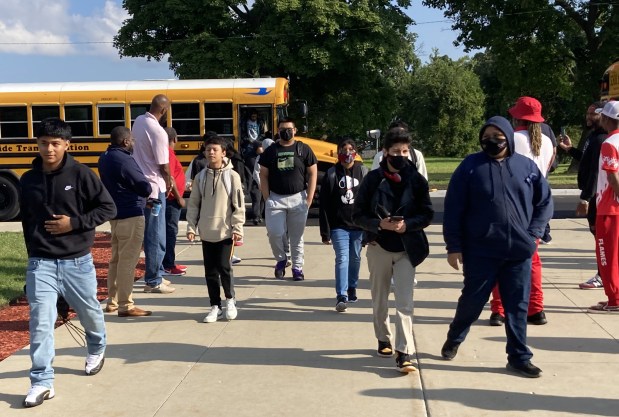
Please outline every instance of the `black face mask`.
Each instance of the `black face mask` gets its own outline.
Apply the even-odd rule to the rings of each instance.
[[[283,129],[279,131],[279,136],[282,141],[286,142],[292,139],[293,137],[292,131],[291,133],[289,130],[290,129]]]
[[[405,156],[399,156],[388,155],[387,160],[391,166],[393,168],[398,171],[399,171],[405,167],[408,163],[408,158]]]
[[[488,139],[480,141],[482,150],[490,156],[494,157],[500,154],[507,146],[507,141],[505,140],[497,141],[493,139]]]

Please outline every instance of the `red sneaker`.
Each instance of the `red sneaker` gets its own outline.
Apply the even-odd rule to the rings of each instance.
[[[178,264],[174,266],[176,267],[175,268],[181,271],[186,272],[187,270],[187,266]]]
[[[174,276],[181,276],[186,274],[186,272],[181,270],[176,266],[175,267],[168,269],[164,269],[165,275]]]

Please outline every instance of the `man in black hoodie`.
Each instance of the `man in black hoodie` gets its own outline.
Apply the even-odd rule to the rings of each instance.
[[[579,166],[577,178],[578,187],[581,191],[579,204],[576,208],[576,214],[579,216],[586,216],[588,221],[591,232],[595,235],[596,203],[596,195],[597,179],[599,168],[599,159],[601,146],[607,137],[607,133],[601,125],[601,115],[595,111],[604,107],[606,101],[599,101],[590,105],[587,110],[586,117],[586,125],[590,130],[585,140],[582,150],[573,147],[569,136],[563,134],[559,143],[560,147],[575,159],[579,161]],[[602,281],[598,271],[597,274],[585,282],[579,284],[579,288],[584,289],[603,289]]]
[[[103,313],[96,297],[97,291],[96,272],[90,251],[94,243],[95,228],[116,216],[115,204],[102,183],[90,169],[76,161],[67,152],[71,135],[70,126],[59,118],[49,118],[42,121],[37,129],[37,143],[40,155],[33,160],[33,168],[22,176],[20,181],[21,189],[20,204],[24,237],[29,258],[26,275],[26,288],[30,311],[30,352],[32,367],[30,371],[31,387],[24,401],[25,407],[32,407],[54,397],[54,372],[52,365],[54,354],[54,325],[57,316],[56,303],[61,295],[76,312],[85,331],[88,353],[85,365],[85,374],[90,375],[98,374],[104,363],[104,353],[106,345],[106,334]]]

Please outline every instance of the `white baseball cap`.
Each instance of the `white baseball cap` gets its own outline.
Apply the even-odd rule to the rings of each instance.
[[[595,110],[596,113],[600,113],[610,118],[617,120],[619,120],[619,101],[609,101],[609,102],[605,104],[603,108],[599,108]]]

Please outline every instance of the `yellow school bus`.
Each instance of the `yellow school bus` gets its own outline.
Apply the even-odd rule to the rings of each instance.
[[[601,80],[600,85],[601,90],[600,94],[602,100],[619,100],[619,60],[610,65],[604,73]]]
[[[251,79],[187,80],[157,80],[114,82],[81,82],[0,84],[0,221],[11,220],[19,215],[18,196],[19,176],[30,168],[32,160],[38,153],[34,135],[38,123],[48,117],[60,117],[71,126],[73,137],[68,151],[79,161],[95,170],[99,156],[108,147],[111,129],[122,124],[130,129],[135,118],[147,111],[155,94],[166,94],[172,105],[165,125],[174,127],[180,138],[175,151],[185,168],[199,152],[202,135],[207,131],[215,131],[221,136],[233,138],[237,150],[240,146],[241,134],[250,112],[257,112],[267,131],[277,129],[277,120],[288,115],[289,93],[289,80],[282,78],[258,78]],[[297,137],[312,148],[318,159],[318,171],[324,173],[336,160],[336,146],[327,142]]]

